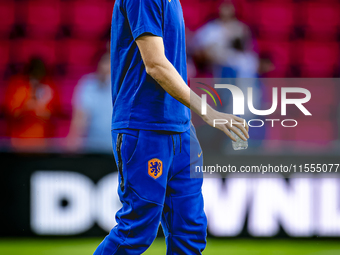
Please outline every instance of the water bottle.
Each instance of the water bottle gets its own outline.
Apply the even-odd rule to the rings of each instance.
[[[240,150],[247,149],[248,147],[248,143],[247,139],[246,141],[243,140],[236,134],[231,130],[230,131],[231,133],[236,140],[236,142],[234,141],[232,141],[232,146],[234,150]],[[239,130],[242,136],[244,137],[244,136],[241,130]]]

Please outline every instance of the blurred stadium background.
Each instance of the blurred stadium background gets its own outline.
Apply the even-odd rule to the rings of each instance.
[[[0,152],[2,176],[0,180],[1,202],[0,254],[91,254],[102,238],[115,223],[114,214],[120,205],[116,194],[117,176],[110,148],[110,112],[109,65],[108,58],[111,16],[114,0],[0,0]],[[279,129],[252,135],[259,142],[252,142],[247,152],[249,161],[284,155],[307,160],[338,160],[340,155],[340,133],[338,128],[340,117],[340,89],[336,80],[340,74],[340,0],[181,0],[186,25],[189,78],[310,78],[310,90],[321,97],[322,104],[310,102],[314,117],[320,121],[318,125],[310,121],[301,120],[301,129],[289,132]],[[283,179],[258,180],[254,179],[206,179],[205,187],[206,209],[209,221],[209,242],[206,254],[321,254],[340,254],[340,183],[337,178],[318,179],[300,178],[288,183]],[[164,250],[164,242],[160,237],[147,254],[161,254]],[[326,91],[316,82],[316,78],[328,78]],[[259,87],[266,103],[265,87]],[[198,134],[207,134],[205,129],[198,129]],[[213,137],[208,137],[203,143],[208,143]],[[241,159],[235,155],[234,161]]]

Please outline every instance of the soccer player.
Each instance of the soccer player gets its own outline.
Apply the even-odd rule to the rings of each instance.
[[[190,165],[202,165],[202,153],[190,120],[190,108],[200,115],[201,98],[192,93],[190,99],[190,89],[187,85],[187,77],[185,43],[185,28],[180,0],[116,0],[112,20],[111,43],[112,90],[113,104],[112,135],[114,154],[119,172],[119,184],[118,193],[123,206],[116,214],[117,224],[110,232],[96,250],[94,255],[133,254],[141,254],[151,245],[157,234],[160,221],[166,238],[167,254],[201,254],[205,247],[207,222],[203,209],[203,199],[201,191],[202,178],[190,178]],[[211,126],[214,119],[224,119],[242,122],[242,119],[232,115],[218,112],[208,107],[207,114],[201,117]],[[248,127],[239,126],[240,130],[227,124],[217,126],[233,140],[229,128],[244,139],[239,130],[248,138]],[[190,143],[192,154],[190,159]]]

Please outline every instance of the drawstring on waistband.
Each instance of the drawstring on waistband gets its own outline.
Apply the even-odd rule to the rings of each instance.
[[[171,135],[172,140],[173,144],[173,152],[175,156],[175,144],[173,135]]]
[[[175,156],[175,142],[174,135],[171,135],[172,140],[173,144],[173,152]],[[180,144],[180,154],[181,152],[182,142],[181,135],[182,134],[179,134]]]
[[[181,152],[182,142],[181,138],[181,134],[179,134],[180,142],[180,154]]]

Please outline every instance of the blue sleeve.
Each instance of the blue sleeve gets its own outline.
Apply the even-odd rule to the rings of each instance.
[[[162,16],[163,16],[162,10],[163,0],[125,0],[125,9],[127,17],[134,40],[135,40],[140,36],[145,33],[150,33],[156,36],[163,37],[162,20],[163,20]]]

